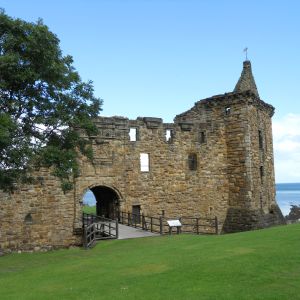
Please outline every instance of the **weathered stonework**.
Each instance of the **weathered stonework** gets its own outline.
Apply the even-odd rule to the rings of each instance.
[[[158,215],[163,213],[168,216],[218,217],[220,230],[224,232],[230,232],[254,229],[285,223],[275,200],[275,186],[271,118],[274,112],[274,108],[260,99],[256,87],[251,70],[250,62],[246,61],[241,77],[234,91],[199,101],[188,111],[176,116],[173,123],[164,123],[158,118],[139,118],[132,120],[122,117],[99,117],[95,121],[100,133],[92,138],[94,157],[93,164],[84,157],[81,158],[81,175],[76,179],[74,191],[64,194],[61,190],[59,181],[43,169],[39,174],[41,180],[39,184],[23,187],[13,194],[0,193],[0,249],[31,249],[35,247],[62,247],[80,243],[82,204],[84,193],[91,188],[97,199],[97,208],[98,214],[113,218],[117,216],[117,210],[128,211],[137,210],[147,215]],[[149,171],[141,171],[140,153],[149,154]],[[135,133],[134,141],[130,141],[129,134]]]

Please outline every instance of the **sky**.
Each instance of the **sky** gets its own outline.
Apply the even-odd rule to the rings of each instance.
[[[276,110],[273,120],[273,129],[276,182],[300,182],[300,99],[298,90],[300,85],[300,0],[253,0],[249,1],[235,0],[103,0],[53,0],[49,1],[31,0],[0,0],[0,6],[12,17],[34,22],[41,18],[51,31],[58,36],[63,54],[73,56],[75,67],[84,81],[92,79],[95,89],[95,95],[104,100],[102,116],[124,116],[134,120],[138,116],[161,117],[166,122],[171,122],[176,115],[190,109],[197,100],[232,91],[242,71],[242,63],[245,59],[244,47],[248,47],[248,55],[261,99],[274,106]]]

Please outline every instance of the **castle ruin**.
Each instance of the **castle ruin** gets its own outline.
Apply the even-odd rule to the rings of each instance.
[[[22,186],[13,194],[0,192],[0,249],[37,249],[45,247],[63,247],[81,243],[82,213],[82,203],[85,192],[90,188],[97,199],[97,214],[112,218],[116,218],[119,211],[131,211],[148,215],[185,216],[201,217],[206,216],[217,216],[219,223],[219,230],[224,233],[263,228],[285,222],[275,200],[275,185],[271,119],[274,113],[274,108],[260,99],[252,73],[250,61],[244,61],[242,74],[233,92],[218,95],[199,101],[189,110],[176,116],[173,123],[163,123],[162,118],[140,117],[133,121],[123,117],[98,117],[95,121],[99,131],[97,136],[91,137],[94,156],[93,162],[82,156],[80,160],[81,174],[75,181],[74,190],[64,194],[60,187],[60,181],[54,177],[45,169],[39,171],[40,182],[34,185]]]

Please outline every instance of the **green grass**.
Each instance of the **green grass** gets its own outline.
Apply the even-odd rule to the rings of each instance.
[[[83,212],[86,213],[92,214],[96,214],[96,206],[89,206],[85,205],[84,207],[83,205]]]
[[[44,253],[25,253],[8,255],[0,258],[0,299],[108,299],[112,300],[119,299],[231,299],[273,299],[300,299],[300,224],[296,224],[263,230],[218,236],[179,235],[125,240],[104,241],[97,244],[95,248],[87,251],[79,249],[61,250]]]

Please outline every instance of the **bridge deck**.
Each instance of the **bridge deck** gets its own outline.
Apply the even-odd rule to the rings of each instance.
[[[159,236],[159,234],[147,231],[137,228],[130,227],[119,223],[119,235],[118,239],[123,239],[136,238],[154,236]]]

